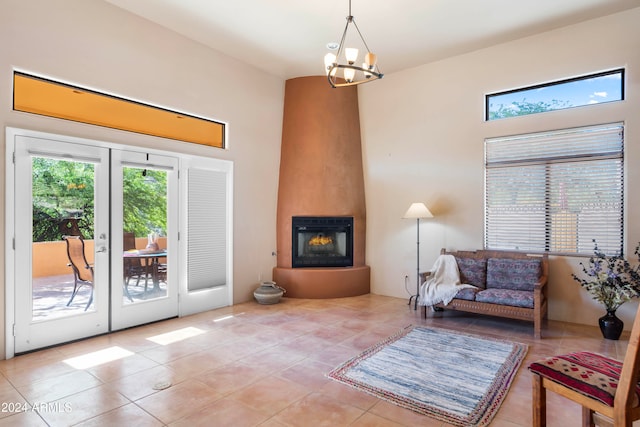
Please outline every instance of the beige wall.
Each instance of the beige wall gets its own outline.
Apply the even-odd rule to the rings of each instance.
[[[275,260],[275,216],[283,105],[284,81],[239,62],[101,1],[93,0],[1,0],[0,5],[0,155],[0,188],[5,188],[5,127],[9,126],[178,152],[234,161],[234,303],[248,301],[260,278],[270,279]],[[145,102],[228,123],[228,151],[26,114],[12,111],[12,75],[14,68]],[[4,353],[4,281],[0,287],[0,356]],[[0,273],[4,277],[4,244],[0,248]],[[5,203],[0,203],[0,216],[4,225]],[[2,242],[9,238],[1,227]]]
[[[409,274],[409,290],[416,290],[416,221],[400,219],[411,202],[424,201],[436,217],[421,224],[420,269],[430,270],[442,246],[452,249],[479,249],[483,243],[483,139],[489,137],[619,121],[626,122],[626,246],[631,255],[640,237],[640,222],[636,221],[640,205],[640,8],[486,49],[386,76],[380,81],[360,87],[360,105],[367,204],[367,263],[372,267],[372,293],[405,297],[404,275]],[[626,67],[626,101],[503,120],[487,123],[483,122],[484,94],[616,68]],[[562,257],[552,259],[550,265],[550,319],[591,324],[604,313],[570,277],[580,260]],[[633,302],[618,310],[629,327],[637,303]]]

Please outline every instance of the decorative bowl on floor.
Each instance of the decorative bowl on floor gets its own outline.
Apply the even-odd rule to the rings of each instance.
[[[278,303],[286,290],[276,285],[276,283],[272,281],[264,281],[254,292],[254,297],[259,304],[265,304],[265,305]]]

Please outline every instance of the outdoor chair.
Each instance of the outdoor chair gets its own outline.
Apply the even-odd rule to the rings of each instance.
[[[124,266],[124,271],[125,289],[131,279],[136,278],[136,286],[138,286],[141,279],[146,279],[146,271],[139,258],[132,257],[127,259],[126,256],[123,260]],[[125,232],[123,235],[123,249],[125,252],[129,250],[136,250],[136,243],[135,234],[130,232]]]
[[[156,267],[156,273],[157,277],[160,282],[165,282],[166,284],[167,278],[167,266],[166,262],[164,263],[159,263]]]
[[[531,364],[528,369],[533,373],[533,427],[546,426],[546,391],[549,390],[582,405],[582,427],[595,426],[595,418],[599,424],[617,427],[631,427],[634,420],[640,419],[640,386],[638,385],[640,336],[640,305],[634,321],[624,359],[620,361],[590,352],[580,352],[551,357]]]
[[[67,235],[62,237],[66,243],[67,253],[69,261],[68,266],[72,268],[74,275],[74,288],[70,299],[66,305],[69,306],[82,286],[89,286],[91,290],[90,296],[85,308],[85,312],[89,308],[93,301],[94,281],[94,271],[93,266],[88,263],[85,254],[85,246],[84,241],[81,236],[69,236]]]
[[[129,300],[133,302],[133,299],[130,294],[128,288],[130,280],[134,278],[137,279],[135,285],[138,286],[141,279],[145,280],[145,292],[146,290],[148,277],[146,268],[142,264],[141,259],[136,257],[123,257],[124,275],[124,294]],[[123,232],[123,251],[136,250],[136,241],[135,234],[131,232]]]

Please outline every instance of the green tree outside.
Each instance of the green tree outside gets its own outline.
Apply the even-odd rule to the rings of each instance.
[[[124,168],[123,179],[123,201],[124,205],[123,214],[123,232],[134,232],[136,237],[144,237],[153,231],[161,236],[166,235],[167,223],[167,172],[155,170],[143,170],[132,168]]]
[[[76,162],[46,158],[34,157],[32,164],[33,235],[33,242],[62,240],[62,236],[66,234],[73,234],[75,223],[85,239],[93,239],[94,207],[94,164]]]
[[[551,102],[546,102],[542,101],[536,102],[528,102],[525,98],[521,102],[513,102],[505,106],[504,104],[500,104],[496,110],[492,104],[490,107],[489,116],[489,120],[493,120],[510,117],[520,116],[544,112],[571,107],[571,104],[567,101],[552,100]]]
[[[45,158],[34,157],[32,164],[33,232],[33,242],[60,241],[63,235],[80,233],[86,239],[94,239],[94,184],[95,164]],[[164,171],[124,168],[123,174],[124,232],[134,232],[137,237],[143,237],[152,232],[166,236],[166,191],[167,173]]]

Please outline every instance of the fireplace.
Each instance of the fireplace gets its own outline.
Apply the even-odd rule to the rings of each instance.
[[[277,263],[273,270],[273,280],[286,290],[286,298],[328,299],[364,295],[370,293],[370,270],[365,261],[366,210],[357,86],[334,90],[327,83],[326,76],[307,76],[287,80],[285,86],[284,107],[276,225]],[[322,231],[316,243],[325,242],[325,246],[309,248],[305,241],[312,238],[305,234],[321,225],[315,219],[323,221],[330,219],[340,222],[347,220],[346,224],[340,224],[337,230]],[[301,217],[312,220],[303,226],[306,230],[295,230],[297,220]],[[332,249],[326,238],[335,232],[337,241]]]
[[[353,217],[311,217],[293,216],[292,221],[292,268],[311,267],[353,267]]]

